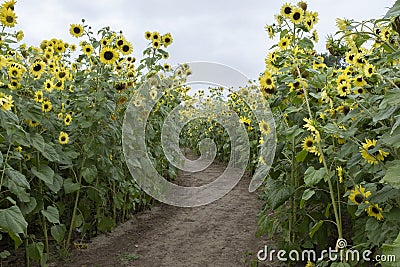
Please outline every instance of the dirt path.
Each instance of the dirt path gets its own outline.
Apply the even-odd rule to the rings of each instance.
[[[194,208],[180,208],[163,204],[157,204],[150,210],[145,211],[137,215],[131,220],[121,225],[110,234],[98,236],[94,239],[87,250],[78,250],[74,251],[71,262],[66,262],[64,266],[137,266],[151,267],[166,266],[170,267],[177,266],[220,266],[224,267],[239,266],[250,266],[250,260],[256,258],[255,253],[265,245],[268,241],[255,238],[256,224],[256,217],[261,204],[257,198],[257,194],[248,192],[250,177],[243,177],[239,183],[231,192],[220,199],[208,205]],[[185,186],[196,186],[215,179],[224,169],[224,165],[214,163],[203,172],[192,174],[185,173],[178,176],[176,183]],[[139,255],[139,259],[135,259],[134,255]]]

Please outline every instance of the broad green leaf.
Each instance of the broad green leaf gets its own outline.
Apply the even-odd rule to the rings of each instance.
[[[93,182],[97,175],[97,168],[93,165],[89,167],[83,167],[81,172],[82,176],[86,182],[90,184],[91,183]]]
[[[375,122],[389,118],[398,108],[398,106],[389,106],[384,109],[380,110],[373,118],[373,122]]]
[[[396,2],[394,4],[385,15],[384,18],[390,18],[400,15],[400,0],[396,0]]]
[[[113,218],[109,217],[100,217],[98,221],[98,222],[97,226],[99,231],[104,233],[112,230],[115,226],[115,222]]]
[[[296,161],[299,162],[303,162],[307,156],[308,154],[309,153],[305,150],[303,150],[299,152],[296,156]]]
[[[72,193],[80,189],[80,184],[78,183],[74,183],[71,178],[69,178],[65,180],[64,181],[63,185],[65,193],[67,194]]]
[[[44,245],[42,242],[36,242],[29,244],[27,247],[27,252],[28,256],[36,261],[40,261],[42,258],[43,257]]]
[[[6,259],[7,257],[11,255],[11,253],[7,250],[3,250],[0,254],[0,258],[2,259]]]
[[[302,197],[301,198],[300,204],[300,208],[304,208],[303,207],[305,203],[305,201],[309,200],[315,193],[315,191],[311,189],[306,189],[303,193]]]
[[[36,208],[37,204],[37,202],[35,198],[33,197],[29,197],[29,202],[24,202],[19,205],[21,211],[23,215],[29,214],[30,213]]]
[[[393,256],[395,257],[395,261],[391,262],[387,261],[385,262],[381,262],[382,267],[396,267],[400,266],[398,265],[400,257],[400,232],[397,237],[393,242],[392,244],[383,244],[381,248],[383,253],[386,257],[390,255],[392,258]]]
[[[0,209],[0,229],[2,229],[2,231],[6,231],[11,237],[14,241],[15,247],[18,247],[22,242],[21,238],[19,234],[27,235],[27,228],[28,224],[22,214],[18,206],[12,206],[12,207],[5,209]]]
[[[30,189],[30,185],[25,176],[26,175],[24,175],[18,171],[10,167],[6,168],[5,172],[8,177],[14,184],[18,186],[26,189]]]
[[[45,142],[43,138],[40,134],[36,133],[34,135],[30,135],[30,144],[36,149],[40,152],[42,152],[44,150]]]
[[[312,186],[317,184],[322,180],[325,175],[325,169],[323,168],[321,168],[317,170],[314,169],[314,167],[309,167],[306,171],[304,175],[304,181],[307,186]]]
[[[31,169],[32,173],[41,180],[47,184],[53,185],[54,178],[53,180],[54,172],[48,165],[42,164],[39,169],[39,171],[34,165]]]
[[[63,184],[63,178],[57,173],[55,173],[53,177],[53,184],[46,184],[49,189],[53,192],[56,193],[62,188]]]
[[[314,235],[323,224],[325,222],[322,220],[321,219],[318,223],[314,224],[309,233],[309,236],[312,238]]]
[[[397,161],[393,161],[387,164],[388,168],[384,177],[382,178],[381,183],[387,183],[397,189],[400,189],[400,160],[395,160]]]
[[[42,210],[41,213],[45,216],[48,221],[55,224],[55,223],[59,223],[59,212],[57,208],[53,206],[48,206],[46,210]]]
[[[58,242],[56,243],[61,243],[64,239],[64,238],[66,231],[66,226],[63,224],[58,225],[57,223],[57,225],[53,225],[51,228],[51,234],[53,238]]]

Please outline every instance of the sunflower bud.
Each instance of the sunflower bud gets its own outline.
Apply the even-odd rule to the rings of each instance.
[[[298,3],[298,6],[304,11],[308,10],[307,9],[307,3],[302,1]]]

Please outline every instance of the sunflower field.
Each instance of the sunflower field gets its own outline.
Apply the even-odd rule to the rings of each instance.
[[[71,246],[85,246],[85,240],[110,230],[154,202],[133,180],[125,163],[122,145],[122,128],[125,111],[132,98],[135,106],[141,106],[140,98],[134,97],[139,87],[147,82],[152,100],[161,96],[148,118],[146,129],[146,144],[153,164],[159,173],[171,181],[177,176],[177,169],[169,163],[162,150],[161,137],[162,123],[171,111],[183,101],[200,100],[208,105],[221,100],[237,114],[251,141],[248,172],[252,173],[258,165],[267,164],[259,152],[265,141],[273,132],[268,122],[256,120],[252,106],[241,99],[240,94],[231,91],[225,96],[222,88],[212,88],[207,96],[202,90],[190,97],[185,82],[191,71],[186,64],[173,68],[166,62],[170,54],[165,50],[173,41],[171,33],[145,32],[144,36],[149,42],[139,61],[132,56],[133,46],[122,34],[107,27],[95,31],[84,21],[70,25],[70,34],[78,39],[76,45],[56,38],[45,40],[37,47],[23,44],[24,32],[12,30],[17,21],[15,0],[8,0],[1,5],[0,64],[0,262],[9,263],[24,261],[26,266],[33,264],[45,265],[52,255],[65,256]],[[272,238],[279,249],[292,250],[313,249],[320,251],[330,246],[342,249],[372,250],[373,255],[393,254],[400,258],[400,3],[398,0],[383,19],[360,21],[337,19],[338,31],[329,36],[326,42],[327,53],[319,54],[313,49],[319,35],[314,28],[318,21],[318,13],[310,10],[306,3],[284,4],[272,23],[265,26],[266,34],[277,42],[265,56],[265,69],[257,79],[241,90],[247,94],[260,89],[274,114],[277,146],[274,161],[263,183],[260,197],[264,204],[258,216],[258,235]],[[217,145],[217,159],[228,162],[232,150],[227,131],[211,117],[204,119],[196,119],[187,124],[181,134],[180,145],[200,153],[198,145],[203,138],[213,138]],[[368,266],[369,262],[350,260],[333,261],[326,257],[314,262],[309,261],[306,266]],[[346,240],[347,248],[338,247],[338,240]],[[382,266],[399,266],[394,263],[381,262]]]

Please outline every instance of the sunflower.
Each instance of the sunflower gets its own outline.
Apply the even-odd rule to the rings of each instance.
[[[35,102],[39,102],[39,103],[43,102],[43,93],[42,91],[39,91],[35,92],[34,96],[34,100]]]
[[[266,122],[263,120],[259,122],[259,128],[262,134],[267,135],[271,133],[271,131],[270,124]]]
[[[17,41],[21,41],[24,37],[24,32],[21,30],[20,30],[16,33],[16,37]]]
[[[126,41],[126,38],[125,40],[124,36],[121,35],[117,37],[116,42],[117,47],[121,47]]]
[[[370,164],[378,164],[379,161],[384,161],[385,157],[386,157],[390,154],[389,153],[380,149],[376,151],[376,148],[377,140],[366,139],[365,143],[362,143],[362,148],[360,148],[360,152],[363,158]]]
[[[372,204],[366,209],[368,216],[373,217],[374,217],[379,221],[383,219],[382,210],[383,209],[379,207],[378,204]]]
[[[42,104],[42,110],[43,112],[47,112],[51,111],[52,107],[52,105],[50,101],[46,100],[47,101],[43,101]]]
[[[294,8],[292,12],[290,17],[291,21],[295,24],[301,23],[303,19],[303,17],[304,11],[300,8]]]
[[[72,120],[72,116],[70,114],[66,114],[65,118],[64,119],[64,124],[68,126],[69,125],[71,124]]]
[[[9,83],[8,84],[8,88],[11,90],[19,89],[21,86],[21,85],[18,80],[14,79],[11,79]]]
[[[286,50],[290,43],[290,39],[286,37],[285,37],[281,39],[280,40],[278,44],[279,48],[282,50]]]
[[[315,140],[314,140],[313,136],[310,136],[306,137],[303,141],[302,147],[304,151],[305,150],[310,152],[314,152],[315,150]]]
[[[39,60],[35,62],[30,66],[30,70],[32,74],[36,77],[40,77],[43,72],[44,72],[45,68],[45,63],[41,60]]]
[[[166,47],[170,45],[171,44],[172,44],[173,39],[170,33],[166,33],[168,34],[164,34],[161,39],[162,39],[163,45]]]
[[[61,131],[59,135],[58,142],[59,140],[59,143],[63,145],[68,144],[69,140],[69,137],[67,133]]]
[[[156,40],[153,40],[152,43],[153,48],[155,49],[159,49],[161,45],[160,41]]]
[[[365,63],[364,70],[364,75],[367,77],[371,77],[374,73],[375,72],[375,68],[372,64],[368,63],[366,65]]]
[[[345,55],[345,59],[346,63],[351,64],[355,63],[354,62],[354,61],[356,54],[351,51],[347,52]]]
[[[146,31],[144,35],[145,37],[145,39],[150,40],[152,36],[152,33],[150,31]]]
[[[52,80],[46,79],[46,81],[44,83],[44,88],[47,92],[51,92],[52,91],[54,86]]]
[[[14,106],[13,103],[12,95],[5,95],[5,94],[0,92],[0,108],[4,111],[12,110],[10,109]]]
[[[274,30],[272,26],[268,25],[267,25],[264,27],[267,32],[270,39],[271,39],[273,38],[275,33],[274,34]]]
[[[92,53],[94,49],[93,50],[93,46],[87,43],[82,46],[82,50],[84,53],[85,54],[88,56],[90,56]]]
[[[170,71],[171,70],[171,66],[167,63],[164,63],[163,67],[165,71]]]
[[[151,36],[151,39],[153,42],[156,41],[160,42],[161,41],[161,37],[159,33],[157,32],[153,32]]]
[[[117,60],[119,58],[119,54],[118,51],[111,47],[107,46],[107,47],[102,48],[100,52],[100,61],[105,64],[114,64]]]
[[[10,27],[10,28],[14,27],[16,23],[16,19],[17,17],[13,10],[8,8],[2,8],[0,12],[0,20],[2,24],[6,27]]]
[[[22,76],[23,70],[21,66],[13,63],[13,65],[12,63],[8,69],[8,73],[11,79],[20,79]]]
[[[358,76],[355,78],[354,78],[353,82],[356,87],[362,87],[366,85],[367,83],[363,76],[364,75],[360,75]]]
[[[352,189],[349,196],[349,200],[353,202],[354,204],[358,205],[362,203],[367,200],[371,193],[370,191],[365,192],[365,188],[360,185],[356,185],[354,189]]]
[[[290,18],[293,11],[294,7],[293,7],[290,5],[286,3],[281,7],[281,14],[283,17]]]
[[[72,24],[70,25],[70,29],[69,31],[71,35],[77,38],[81,37],[83,34],[84,33],[83,26],[79,24]]]
[[[306,124],[302,126],[311,132],[314,138],[315,142],[319,143],[321,139],[320,138],[320,134],[317,128],[316,127],[316,121],[311,119],[305,118],[302,119],[306,122]]]
[[[263,75],[259,78],[259,81],[261,89],[262,92],[265,93],[271,94],[272,93],[275,91],[275,86],[272,74],[270,72],[266,71],[265,71]]]
[[[126,41],[125,43],[120,46],[119,45],[119,50],[120,50],[122,54],[127,55],[132,53],[133,49],[133,47],[131,43]]]
[[[341,83],[343,84],[339,84],[337,88],[338,93],[340,97],[344,97],[348,95],[349,93],[350,95],[351,84],[349,83]]]
[[[36,121],[30,120],[28,120],[28,122],[29,126],[33,128],[38,126],[39,124],[40,126],[40,123]]]

